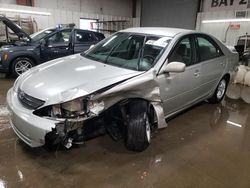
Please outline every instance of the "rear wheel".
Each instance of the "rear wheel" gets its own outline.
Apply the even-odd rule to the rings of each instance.
[[[208,101],[211,103],[217,103],[221,102],[225,95],[227,89],[228,83],[228,81],[225,77],[221,79],[213,95]]]
[[[33,61],[29,58],[25,57],[20,57],[16,59],[15,59],[12,64],[11,71],[13,76],[16,77],[17,77],[31,68],[35,65]]]
[[[146,102],[134,102],[130,104],[129,112],[127,124],[126,145],[126,147],[130,150],[134,151],[138,151],[140,152],[144,150],[149,146],[151,139],[151,126],[148,115],[148,107]]]

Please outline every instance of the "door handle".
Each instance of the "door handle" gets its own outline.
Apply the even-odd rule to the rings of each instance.
[[[196,76],[194,77],[199,77],[200,73],[199,70],[195,70],[194,75]]]

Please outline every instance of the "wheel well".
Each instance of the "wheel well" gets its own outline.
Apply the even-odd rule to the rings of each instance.
[[[228,73],[224,75],[223,78],[225,78],[227,81],[228,83],[230,80],[230,74]]]
[[[152,124],[152,125],[156,123],[156,127],[157,125],[156,120],[157,122],[157,117],[156,112],[153,106],[150,102],[151,101],[146,100],[142,98],[130,98],[121,101],[117,103],[108,109],[106,115],[110,115],[110,114],[114,113],[119,116],[123,116],[120,118],[126,118],[126,114],[127,116],[129,112],[129,107],[132,103],[137,102],[139,102],[146,103],[148,107],[148,111],[149,119]]]
[[[19,56],[12,59],[10,64],[9,65],[9,70],[10,72],[14,61],[19,58],[27,58],[31,59],[34,63],[36,66],[37,64],[37,63],[35,59],[36,58],[31,57],[33,56],[26,55],[22,55],[24,56]]]

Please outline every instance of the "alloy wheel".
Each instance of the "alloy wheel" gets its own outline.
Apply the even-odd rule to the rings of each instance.
[[[22,60],[18,61],[15,65],[15,72],[19,75],[20,75],[28,70],[34,66],[27,60]]]
[[[226,86],[227,84],[225,79],[222,79],[224,80],[220,80],[222,81],[220,82],[217,90],[217,94],[216,95],[218,99],[221,99],[224,95],[226,90]]]

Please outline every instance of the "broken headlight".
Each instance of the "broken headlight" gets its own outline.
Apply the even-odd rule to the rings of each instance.
[[[50,114],[54,117],[69,118],[74,118],[85,115],[92,115],[90,114],[98,115],[104,108],[104,103],[103,101],[99,101],[87,99],[80,98],[71,101],[60,104],[53,105],[52,108],[52,114]]]
[[[102,101],[88,100],[87,105],[88,111],[92,113],[97,115],[98,114],[102,111],[104,110],[104,102]]]
[[[84,107],[84,101],[81,99],[75,99],[75,100],[67,102],[61,104],[61,108],[67,111],[72,112],[80,112],[85,110]]]

